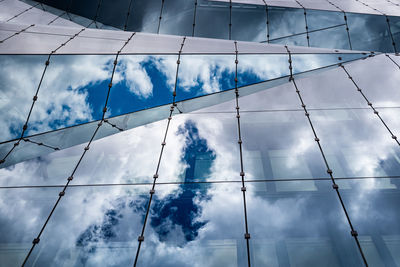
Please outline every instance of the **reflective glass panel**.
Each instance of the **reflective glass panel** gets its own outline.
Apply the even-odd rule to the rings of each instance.
[[[130,14],[128,20],[127,26],[128,26],[127,30],[132,31],[157,33],[158,29],[159,21],[159,17],[162,16],[161,11],[162,0],[135,0],[131,2],[131,7]]]
[[[349,28],[352,46],[353,50],[375,51],[390,52],[394,51],[387,22],[385,17],[380,15],[360,14],[351,13],[347,13],[348,24]]]
[[[97,11],[98,5],[100,2],[100,0],[88,0],[84,1],[72,0],[71,3],[70,8],[70,12],[93,20],[95,18]]]
[[[120,29],[124,29],[124,28],[128,14],[129,4],[130,0],[102,0],[100,8],[99,8],[97,20],[104,24],[112,26]]]
[[[230,16],[229,9],[229,3],[219,2],[215,2],[203,0],[199,0],[198,3],[196,13],[196,19],[194,32],[194,36],[201,37],[214,38],[225,39],[229,39],[229,20]],[[214,25],[211,28],[210,25]]]
[[[400,17],[391,16],[387,17],[389,18],[390,29],[394,40],[397,52],[400,51]]]
[[[267,39],[267,27],[266,6],[257,5],[232,4],[232,39],[235,40],[251,41],[258,42],[265,42]]]
[[[328,266],[362,266],[362,261],[355,242],[350,233],[350,229],[336,194],[332,189],[330,181],[316,181],[316,187],[310,187],[306,181],[269,182],[245,183],[248,189],[246,194],[251,247],[253,266],[320,266],[328,264]]]
[[[163,8],[162,17],[160,28],[160,33],[164,34],[168,34],[184,36],[192,36],[193,32],[193,27],[195,11],[195,0],[177,0],[173,1],[166,1]]]
[[[271,7],[268,8],[269,22],[269,28],[270,40],[287,36],[290,36],[294,34],[305,33],[306,29],[304,13],[303,9],[297,8],[289,8]],[[303,35],[304,41],[307,45],[306,36],[307,35]]]
[[[348,209],[349,215],[358,233],[361,246],[368,262],[372,266],[397,266],[400,264],[398,252],[400,244],[400,228],[398,222],[399,221],[398,204],[400,200],[399,185],[399,179],[395,178],[391,179],[378,178],[374,179],[349,180],[350,189],[341,190],[344,202]]]
[[[157,185],[146,229],[146,236],[139,255],[138,266],[240,266],[247,265],[246,242],[244,238],[244,221],[240,188],[240,183],[223,183],[221,184],[194,184],[172,185]]]
[[[40,243],[34,249],[27,263],[28,266],[61,266],[65,265],[74,266],[128,266],[132,265],[138,242],[137,238],[140,234],[148,196],[149,186],[138,186],[126,187],[116,186],[114,187],[72,187],[68,188],[65,195],[56,209],[45,229],[41,237]],[[58,195],[55,191],[53,195],[47,195],[54,203]],[[33,232],[37,232],[41,229],[37,227]],[[47,215],[47,212],[43,212],[43,217]],[[42,211],[41,206],[37,210]]]
[[[0,227],[1,231],[0,240],[0,266],[14,267],[21,266],[32,245],[32,241],[36,236],[38,232],[44,223],[54,204],[60,188],[20,188],[6,189],[2,188],[0,191]]]
[[[372,102],[375,107],[396,107],[400,106],[400,92],[398,89],[398,85],[400,82],[400,70],[390,59],[383,55],[379,55],[365,60],[355,62],[345,67],[359,87],[362,89],[364,94],[370,102]],[[367,107],[366,100],[365,102],[365,107]]]
[[[331,169],[335,177],[372,177],[397,176],[400,174],[399,147],[397,143],[393,140],[379,119],[370,108],[368,109],[330,110],[314,110],[310,111],[310,117],[317,133]],[[307,98],[303,97],[306,104],[307,104]]]
[[[41,75],[45,66],[45,62],[48,56],[13,56],[1,55],[0,58],[1,63],[0,66],[1,69],[0,74],[0,111],[2,115],[0,118],[0,141],[4,141],[16,138],[20,136],[25,122],[32,104],[32,99],[35,93],[40,80]]]

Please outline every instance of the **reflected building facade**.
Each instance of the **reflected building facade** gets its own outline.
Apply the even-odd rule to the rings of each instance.
[[[0,266],[400,266],[400,190],[400,122],[398,118],[400,99],[400,60],[398,56],[400,23],[400,0],[394,0],[118,0],[60,1],[0,0],[0,232]]]

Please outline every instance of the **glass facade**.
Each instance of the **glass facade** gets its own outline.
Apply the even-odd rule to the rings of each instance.
[[[353,3],[341,1],[260,1],[152,0],[34,1],[0,0],[0,220],[0,266],[330,266],[400,266],[400,211],[400,138],[399,105],[400,59],[397,53],[400,2],[358,0]]]

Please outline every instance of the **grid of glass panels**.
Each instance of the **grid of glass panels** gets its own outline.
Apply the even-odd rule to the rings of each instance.
[[[275,266],[361,266],[367,262],[371,266],[400,266],[398,252],[400,241],[399,212],[400,144],[397,138],[400,129],[398,119],[400,96],[398,92],[400,61],[395,55],[331,54],[241,54],[237,54],[205,54],[181,55],[181,49],[176,54],[120,55],[0,55],[2,69],[0,77],[3,140],[0,144],[0,176],[0,266],[201,266]],[[307,26],[306,36],[311,36],[313,30]],[[222,38],[218,29],[212,29],[218,38]],[[349,218],[356,232],[350,232]],[[218,8],[223,11],[228,6],[221,4]],[[384,40],[384,36],[377,34],[374,38]],[[335,185],[339,187],[341,203]]]
[[[15,141],[2,143],[2,157],[12,149],[11,155],[31,155],[29,160],[23,159],[0,169],[1,213],[3,234],[0,250],[1,262],[8,266],[18,266],[25,260],[26,266],[60,265],[85,266],[107,265],[130,266],[136,261],[137,266],[247,266],[249,261],[255,266],[299,266],[322,265],[328,258],[331,266],[358,266],[363,264],[362,254],[371,266],[398,264],[396,249],[400,244],[396,205],[399,196],[397,179],[400,175],[399,145],[374,112],[374,107],[395,136],[399,128],[395,118],[399,108],[396,90],[399,69],[395,55],[366,56],[361,54],[293,54],[289,65],[289,54],[238,54],[222,55],[178,55],[120,55],[113,69],[115,55],[52,55],[41,84],[39,98],[33,109],[26,135],[14,149]],[[20,80],[31,85],[38,84],[47,58],[41,55],[2,55],[3,66],[2,88],[24,86],[15,82]],[[4,97],[9,108],[17,99],[26,106],[4,109],[6,117],[13,120],[3,122],[9,137],[3,141],[17,137],[32,103],[26,95],[33,95],[36,87],[28,86],[30,93],[11,88]],[[309,116],[319,137],[322,150],[339,186],[344,205],[356,230],[362,253],[350,233],[350,228],[308,121]],[[294,84],[289,79],[291,72],[309,113],[305,115]],[[185,105],[212,101],[189,112],[185,112]],[[236,85],[239,93],[240,121],[238,125],[235,92]],[[23,71],[37,71],[30,82],[20,78],[28,75]],[[131,124],[127,119],[132,113],[134,121],[144,119],[143,123]],[[389,94],[380,94],[380,85],[391,90]],[[240,180],[241,160],[245,171],[244,180]],[[238,146],[238,126],[241,130],[241,146]],[[87,108],[87,117],[77,108]],[[9,76],[7,69],[20,71]],[[70,140],[80,140],[74,147]],[[356,86],[361,87],[367,102]],[[107,109],[105,115],[103,108],[105,98]],[[351,79],[338,63],[343,64]],[[245,223],[250,235],[246,237]],[[41,229],[40,240],[36,239]]]
[[[81,1],[65,1],[41,1],[39,6],[37,2],[29,1],[36,8],[22,11],[28,13],[40,7],[61,17],[86,27],[118,29],[132,31],[225,39],[316,47],[387,52],[399,52],[396,43],[398,38],[399,18],[396,14],[382,15],[386,9],[382,9],[381,14],[358,2],[353,1],[373,13],[369,14],[364,10],[365,14],[346,12],[337,7],[335,11],[329,10],[318,10],[306,8],[280,7],[265,5],[234,3],[222,1],[194,0],[187,1],[165,0],[142,1],[136,0],[122,0],[118,2],[106,0]],[[400,8],[392,3],[384,3],[395,8]],[[62,11],[56,11],[47,5],[56,7]],[[18,21],[19,15],[9,21]]]

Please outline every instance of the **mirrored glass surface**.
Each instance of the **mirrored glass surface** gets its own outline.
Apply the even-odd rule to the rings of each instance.
[[[332,189],[330,181],[316,181],[317,186],[312,187],[305,181],[270,182],[246,183],[247,191],[246,197],[247,201],[248,221],[251,237],[252,266],[317,266],[321,265],[336,266],[362,266],[362,261],[355,242],[350,233],[350,229],[336,194]]]
[[[159,24],[160,16],[162,17],[161,9],[162,5],[162,0],[134,0],[131,4],[130,14],[127,23],[127,30],[132,31],[157,33]]]
[[[229,39],[229,28],[230,18],[229,3],[219,2],[215,2],[204,0],[199,0],[198,3],[196,13],[196,19],[194,32],[194,36],[201,37],[214,38],[225,39]],[[210,27],[211,24],[214,27]]]
[[[128,266],[132,265],[138,242],[137,238],[140,234],[148,196],[149,186],[122,187],[116,186],[114,187],[72,187],[68,188],[46,227],[41,237],[40,243],[36,246],[29,258],[27,266],[67,265],[74,266]],[[47,196],[54,202],[59,194],[55,193]],[[40,228],[33,230],[36,235]],[[41,211],[41,207],[37,208]]]
[[[0,58],[1,63],[0,66],[1,69],[0,74],[0,111],[2,115],[0,119],[0,128],[1,130],[0,141],[4,141],[19,137],[21,135],[22,129],[27,117],[32,104],[32,99],[35,93],[40,80],[41,75],[45,66],[46,56],[14,56],[2,55]]]
[[[192,36],[194,27],[195,5],[196,0],[176,0],[174,1],[165,1],[163,6],[162,17],[160,28],[160,33],[164,34],[168,34],[184,36]]]
[[[290,8],[270,7],[268,9],[269,23],[269,27],[270,41],[277,38],[285,37],[306,32],[306,27],[304,13],[303,9],[297,8]],[[306,34],[300,37],[304,38],[305,46],[307,46]],[[300,41],[297,43],[301,43]]]
[[[71,0],[71,4],[69,10],[70,12],[87,18],[92,20],[96,18],[96,15],[98,11],[98,5],[102,3],[100,1],[100,0],[89,0],[83,1],[75,0]],[[104,1],[105,0],[101,0],[103,3]]]
[[[344,202],[348,209],[349,215],[358,232],[360,243],[369,264],[373,266],[397,266],[400,262],[399,256],[397,252],[400,244],[400,228],[398,223],[399,217],[398,209],[399,197],[399,179],[396,178],[390,179],[378,178],[374,179],[351,180],[345,182],[349,182],[350,188],[341,190]]]
[[[241,125],[243,145],[243,159],[246,172],[246,179],[251,180],[268,180],[272,179],[277,180],[284,179],[307,179],[328,177],[326,171],[321,155],[315,142],[309,125],[308,125],[304,112],[300,111],[264,112],[241,112]],[[305,181],[302,185],[314,188],[316,184],[312,181]],[[239,102],[242,107],[244,102]]]
[[[158,266],[247,266],[246,242],[244,238],[244,221],[240,183],[223,183],[221,184],[194,184],[172,185],[157,185],[146,229],[145,241],[142,245],[137,266]]]
[[[383,124],[371,109],[351,109],[349,110],[315,110],[309,111],[310,116],[318,136],[328,162],[333,172],[334,177],[375,177],[396,176],[400,175],[399,147],[385,128]],[[307,98],[303,97],[304,100],[307,105]]]
[[[57,195],[60,190],[59,188],[20,188],[6,189],[2,188],[0,191],[0,227],[1,231],[0,240],[0,266],[5,266],[14,267],[21,266],[25,258],[31,247],[33,240],[44,223],[54,204]]]
[[[398,52],[400,49],[400,17],[390,16],[388,17],[390,26],[390,30],[392,34],[396,48],[396,52]]]
[[[232,39],[235,40],[251,41],[258,42],[263,42],[267,41],[267,20],[266,7],[259,5],[232,4]]]
[[[315,31],[309,33],[310,42],[310,46],[313,47],[329,48],[336,49],[345,49],[350,50],[350,43],[346,29],[346,25],[342,25],[333,27],[328,29]]]
[[[394,50],[387,22],[385,17],[380,15],[363,14],[347,13],[348,24],[352,45],[353,50],[374,51],[393,52]]]
[[[298,34],[297,34],[289,36],[270,39],[269,43],[274,44],[290,45],[297,46],[308,46],[307,40],[306,36],[307,37],[306,33],[300,33]]]
[[[130,0],[102,0],[100,8],[99,8],[97,20],[104,24],[112,26],[120,29],[124,29],[129,10],[129,4]]]
[[[360,88],[368,100],[376,107],[396,107],[400,106],[400,92],[398,89],[398,85],[400,81],[400,70],[390,59],[383,55],[379,55],[365,60],[355,62],[345,66],[350,75]]]

